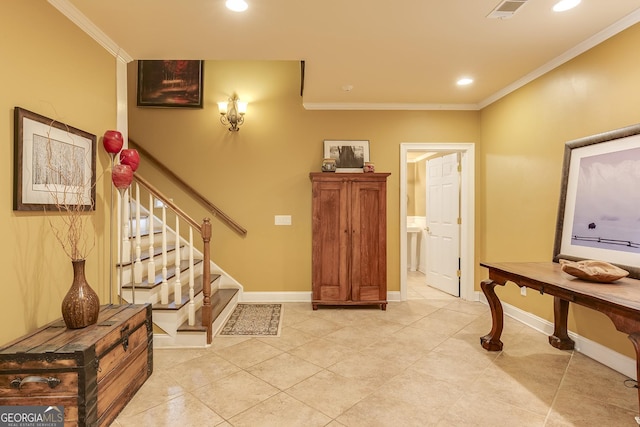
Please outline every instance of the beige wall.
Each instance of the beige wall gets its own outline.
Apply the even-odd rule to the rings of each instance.
[[[4,59],[0,74],[2,84],[0,132],[4,141],[0,146],[0,157],[3,163],[0,176],[0,234],[3,238],[0,248],[0,270],[2,274],[2,309],[0,313],[0,345],[61,316],[60,304],[72,280],[72,267],[52,233],[48,220],[57,221],[57,214],[12,212],[14,141],[13,110],[18,106],[99,136],[107,129],[115,126],[115,59],[44,0],[11,0],[3,2],[0,17],[0,57]],[[105,184],[102,173],[109,161],[98,140],[97,171],[98,175],[96,212],[90,215],[91,229],[96,235],[96,245],[87,262],[87,280],[99,294],[102,302],[108,301],[107,264],[108,241],[105,237]]]
[[[415,162],[415,182],[414,195],[415,205],[414,216],[426,216],[426,185],[427,183],[426,168],[427,159],[423,159]]]
[[[640,24],[629,29],[499,101],[484,109],[481,116],[482,129],[480,190],[484,206],[484,219],[477,223],[482,231],[482,261],[547,261],[552,260],[564,145],[566,141],[615,129],[640,122],[640,83],[638,79],[640,57],[634,53],[640,43]],[[633,347],[624,334],[617,332],[608,318],[591,310],[570,306],[570,329],[585,337],[634,357]],[[517,286],[509,286],[497,292],[507,302],[552,322],[553,316],[552,297],[537,295],[531,291],[526,298],[520,297]]]
[[[407,216],[416,216],[416,202],[415,198],[416,192],[416,162],[407,162],[407,184],[406,188],[407,196]]]
[[[426,160],[422,160],[407,162],[407,216],[425,216],[426,206]]]
[[[388,184],[388,290],[399,290],[399,170],[400,142],[466,142],[479,140],[479,112],[333,111],[308,111],[303,108],[300,94],[300,66],[298,62],[227,62],[205,61],[204,108],[197,110],[139,108],[135,106],[135,84],[136,64],[130,64],[129,135],[248,230],[248,237],[242,238],[213,220],[212,257],[221,267],[244,285],[246,291],[311,291],[311,185],[308,172],[320,171],[324,139],[370,139],[370,157],[378,171],[391,172]],[[234,91],[249,104],[245,123],[238,133],[232,133],[219,123],[216,102],[227,98]],[[292,226],[274,226],[274,215],[292,215]],[[198,218],[207,214],[193,206],[188,211]],[[169,186],[164,186],[177,201],[182,197]],[[144,176],[154,173],[143,164],[139,172]]]

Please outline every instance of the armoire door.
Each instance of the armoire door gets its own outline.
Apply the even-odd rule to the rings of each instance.
[[[384,181],[352,181],[350,190],[351,208],[351,298],[355,301],[375,301],[386,300],[386,186]]]
[[[313,300],[332,301],[350,301],[349,282],[350,231],[348,210],[349,204],[347,183],[340,181],[313,181],[313,194],[312,217],[313,236],[312,251],[313,266],[312,270],[313,278]]]

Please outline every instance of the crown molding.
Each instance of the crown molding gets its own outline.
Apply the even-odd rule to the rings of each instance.
[[[480,110],[478,104],[430,104],[408,103],[307,103],[303,102],[303,107],[308,110],[384,110],[388,111],[392,110],[407,111],[414,110],[418,111],[431,110]]]
[[[110,53],[119,60],[125,63],[133,62],[133,58],[129,55],[83,14],[73,5],[67,0],[48,0],[49,3],[60,12],[69,19]]]
[[[479,103],[479,108],[482,109],[512,92],[516,90],[585,52],[626,29],[640,21],[640,8],[625,17],[570,49],[552,60],[492,95]]]

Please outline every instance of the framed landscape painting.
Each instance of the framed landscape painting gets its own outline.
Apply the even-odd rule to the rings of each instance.
[[[562,181],[554,250],[554,260],[567,259],[572,261],[589,259],[609,262],[630,272],[630,277],[640,278],[640,124],[568,142],[565,146]]]
[[[203,61],[199,60],[139,60],[138,65],[137,106],[180,108],[203,108]]]

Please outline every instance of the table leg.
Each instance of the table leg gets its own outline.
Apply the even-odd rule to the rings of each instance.
[[[632,342],[634,346],[636,353],[636,379],[640,381],[640,333],[633,333],[628,336]],[[639,409],[640,407],[640,388],[638,388],[638,397]],[[639,417],[636,417],[636,421],[640,424],[640,420]]]
[[[500,339],[503,328],[503,309],[501,303],[494,290],[495,286],[500,284],[490,280],[485,280],[481,282],[481,288],[488,301],[491,310],[492,320],[492,329],[488,334],[480,338],[480,341],[483,348],[489,351],[498,351],[502,350],[503,344]]]
[[[549,343],[554,347],[563,350],[570,350],[574,349],[574,341],[568,336],[567,327],[568,312],[569,306],[569,301],[564,300],[556,296],[554,299],[554,330],[553,335],[549,336]]]

